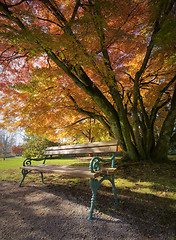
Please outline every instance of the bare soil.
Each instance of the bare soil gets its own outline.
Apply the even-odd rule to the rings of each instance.
[[[51,240],[68,240],[72,239],[77,240],[87,239],[88,240],[109,240],[113,239],[120,240],[163,240],[165,239],[172,240],[176,239],[175,231],[171,231],[158,225],[152,217],[145,219],[145,214],[143,221],[139,221],[135,216],[131,217],[125,216],[114,209],[114,214],[105,214],[95,209],[94,212],[94,221],[87,220],[90,204],[90,196],[86,198],[81,196],[81,192],[76,193],[70,188],[57,188],[53,185],[40,185],[32,183],[26,183],[23,187],[19,188],[18,183],[14,182],[2,181],[0,184],[0,239],[5,240],[38,240],[42,239]]]

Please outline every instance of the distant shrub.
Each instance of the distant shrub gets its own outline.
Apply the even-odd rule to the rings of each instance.
[[[14,145],[11,149],[11,153],[17,156],[21,156],[25,148],[24,147],[24,146],[17,145],[19,146]]]
[[[48,140],[48,139],[40,137],[41,136],[32,135],[28,135],[26,139],[25,138],[25,142],[24,146],[25,150],[23,151],[23,155],[25,158],[34,157],[42,157],[45,149],[50,146],[55,146],[59,145],[59,144]]]

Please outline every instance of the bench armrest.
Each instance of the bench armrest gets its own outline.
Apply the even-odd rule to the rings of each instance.
[[[112,159],[106,160],[102,159],[98,157],[93,157],[90,162],[89,168],[92,173],[97,172],[95,171],[100,171],[101,169],[101,165],[100,163],[102,162],[107,163],[111,163],[111,168],[114,168],[115,154],[116,153],[114,153],[111,158]]]
[[[43,165],[45,163],[46,159],[44,158],[35,158],[37,159],[33,158],[28,158],[23,161],[23,166],[30,166],[33,160],[34,161],[38,161],[36,162],[43,161]]]

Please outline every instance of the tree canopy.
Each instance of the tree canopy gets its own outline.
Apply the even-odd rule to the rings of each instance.
[[[166,159],[170,140],[173,134],[176,114],[175,35],[176,30],[175,9],[175,0],[169,0],[93,0],[67,0],[63,1],[57,0],[0,0],[0,39],[1,43],[0,50],[1,90],[4,94],[1,98],[1,111],[3,112],[5,125],[24,127],[30,132],[51,136],[62,135],[66,126],[71,126],[75,123],[82,123],[88,119],[94,119],[100,122],[101,126],[114,138],[118,139],[124,154],[133,160],[145,160],[152,159],[161,161]]]

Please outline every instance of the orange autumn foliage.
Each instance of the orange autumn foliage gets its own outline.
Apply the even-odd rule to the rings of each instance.
[[[174,130],[175,118],[175,107],[174,103],[175,95],[175,54],[174,50],[175,42],[174,34],[175,30],[174,3],[168,0],[155,1],[131,0],[126,1],[120,0],[89,0],[63,1],[57,0],[13,1],[9,0],[5,1],[0,0],[0,14],[1,43],[0,47],[1,81],[0,87],[2,95],[0,108],[3,114],[3,120],[0,124],[5,127],[17,128],[22,127],[29,132],[47,136],[53,140],[72,136],[78,138],[89,130],[89,119],[96,119],[94,128],[95,134],[100,139],[104,139],[108,132],[112,138],[117,138],[124,153],[129,155],[131,159],[149,159],[156,155],[164,141],[168,143]]]

